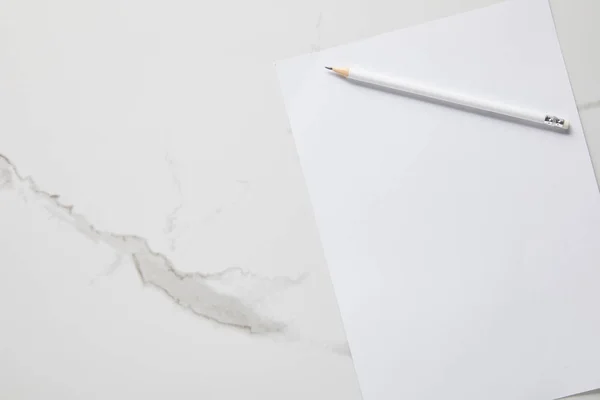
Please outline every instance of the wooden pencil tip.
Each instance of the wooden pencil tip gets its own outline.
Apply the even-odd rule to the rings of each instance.
[[[339,75],[344,77],[348,77],[350,72],[348,68],[344,68],[332,67],[326,66],[325,68]]]

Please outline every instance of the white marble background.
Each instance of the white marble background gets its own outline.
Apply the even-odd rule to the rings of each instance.
[[[272,61],[494,3],[490,0],[369,1],[365,0],[284,2],[268,0],[203,3],[186,0],[55,0],[0,0],[0,8],[0,350],[0,398],[15,399],[238,399],[361,399],[360,394],[275,77]],[[596,23],[600,5],[596,0],[552,0],[560,40],[593,155],[600,163],[600,31]]]

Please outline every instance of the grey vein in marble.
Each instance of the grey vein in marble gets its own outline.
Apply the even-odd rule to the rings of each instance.
[[[600,100],[594,100],[596,101],[592,101],[584,103],[578,105],[578,109],[581,111],[583,111],[600,107]]]
[[[168,152],[165,155],[165,161],[166,161],[170,171],[173,184],[177,193],[178,201],[177,205],[173,208],[166,218],[164,232],[169,237],[170,247],[171,251],[175,251],[177,245],[177,241],[181,234],[181,232],[176,232],[178,229],[180,224],[179,217],[179,213],[183,206],[183,193],[181,183],[177,175],[175,163]]]
[[[97,243],[102,243],[113,249],[117,255],[117,260],[128,257],[132,260],[142,282],[163,292],[179,305],[199,316],[253,333],[263,333],[284,332],[287,323],[261,312],[261,303],[268,297],[301,283],[305,276],[301,276],[296,279],[284,277],[267,278],[236,268],[231,268],[215,274],[187,273],[179,271],[165,255],[156,252],[151,249],[147,240],[135,235],[125,235],[99,230],[84,216],[74,211],[74,206],[60,203],[59,196],[40,189],[32,178],[21,176],[13,163],[6,157],[0,154],[0,189],[13,189],[40,203],[49,212],[74,228],[81,234]]]
[[[169,247],[171,251],[175,251],[184,235],[191,227],[191,221],[199,225],[207,224],[211,222],[228,208],[232,208],[242,201],[244,197],[248,192],[250,188],[249,181],[238,179],[234,182],[243,186],[241,192],[230,201],[218,207],[208,214],[203,217],[182,218],[181,214],[185,214],[186,209],[184,207],[182,186],[177,174],[177,167],[175,162],[168,153],[164,156],[171,174],[171,179],[177,195],[178,201],[166,217],[163,232],[169,240]]]
[[[250,189],[249,182],[245,180],[238,179],[234,182],[243,186],[243,188],[240,193],[227,203],[215,209],[209,214],[197,221],[201,224],[205,224],[209,223],[221,214],[227,209],[233,208],[243,200],[243,198]]]
[[[321,50],[321,30],[322,20],[323,14],[321,13],[323,12],[319,13],[315,27],[316,29],[316,42],[311,45],[311,52],[317,52]]]

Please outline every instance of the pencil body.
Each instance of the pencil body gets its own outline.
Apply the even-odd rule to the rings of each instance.
[[[375,73],[358,68],[327,68],[334,72],[351,80],[362,82],[370,85],[389,89],[404,94],[454,106],[473,111],[477,111],[535,125],[542,127],[568,131],[569,125],[567,120],[547,113],[520,108],[467,95],[449,91],[430,86],[417,82]]]

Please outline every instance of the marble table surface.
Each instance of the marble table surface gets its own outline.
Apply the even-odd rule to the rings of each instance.
[[[273,61],[491,4],[497,0],[425,0],[421,2],[385,0],[310,0],[299,2],[266,0],[204,3],[187,0],[103,0],[77,1],[4,0],[0,17],[0,261],[0,398],[23,399],[289,399],[360,399],[361,396],[274,72]],[[596,22],[600,4],[597,0],[551,0],[558,34],[596,169],[600,168],[600,29]]]

